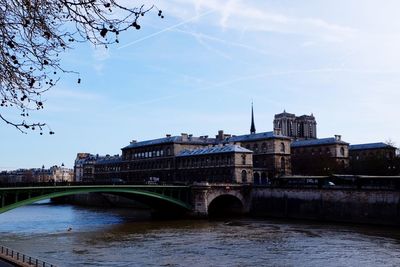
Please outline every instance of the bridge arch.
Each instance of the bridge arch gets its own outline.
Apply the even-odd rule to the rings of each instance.
[[[245,201],[241,195],[236,192],[229,192],[214,196],[211,196],[208,200],[208,207],[207,209],[209,217],[222,217],[237,216],[242,215],[245,211]]]
[[[89,193],[105,193],[118,195],[133,199],[143,203],[150,207],[159,205],[163,207],[167,206],[172,209],[184,211],[191,211],[191,206],[187,202],[161,193],[149,191],[138,188],[132,188],[126,187],[124,188],[114,187],[97,187],[75,188],[71,187],[57,188],[48,187],[33,196],[27,195],[27,188],[23,189],[19,192],[15,190],[10,189],[7,193],[0,191],[0,213],[8,211],[22,206],[31,204],[41,200],[61,197],[65,196]],[[18,199],[18,194],[22,195],[23,197]],[[32,190],[37,190],[37,188],[32,188]],[[10,196],[9,200],[6,196]]]

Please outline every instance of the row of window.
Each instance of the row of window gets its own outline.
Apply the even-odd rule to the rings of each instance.
[[[324,148],[326,149],[318,148],[320,149],[313,149],[315,148],[310,149],[304,148],[296,149],[292,149],[292,151],[293,155],[300,154],[306,154],[311,153],[311,155],[319,154],[320,155],[326,154],[327,155],[331,155],[331,149],[328,147]],[[339,155],[341,156],[345,156],[345,151],[344,147],[340,147],[339,151]]]
[[[252,146],[249,144],[246,145],[245,148],[251,150],[256,153],[261,152],[267,152],[268,148],[267,143],[263,142],[261,146],[259,151],[259,145],[256,143]],[[280,144],[279,151],[284,153],[285,151],[285,145],[283,142]],[[269,147],[271,148],[271,144]]]
[[[122,169],[118,166],[114,166],[103,165],[99,166],[96,166],[95,171],[98,172],[118,172]]]
[[[139,151],[135,153],[127,152],[126,152],[125,156],[125,160],[135,159],[148,158],[159,157],[163,157],[164,155],[169,156],[171,155],[171,150],[170,148],[166,148],[164,152],[164,150],[157,150],[143,151]]]
[[[374,151],[376,152],[360,152],[359,155],[354,156],[350,156],[350,160],[351,159],[355,158],[356,160],[368,158],[383,158],[390,159],[394,158],[395,154],[396,153],[389,153]]]
[[[160,160],[156,161],[150,161],[134,162],[126,164],[123,165],[123,170],[133,170],[152,169],[160,169],[171,168],[172,165],[171,160]]]
[[[216,156],[212,157],[205,157],[187,158],[183,158],[179,159],[178,166],[182,168],[192,168],[208,166],[219,166],[232,165],[233,163],[233,157],[231,156]]]

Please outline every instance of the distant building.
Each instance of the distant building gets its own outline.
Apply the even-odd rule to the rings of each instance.
[[[317,123],[313,114],[309,115],[296,116],[295,114],[287,113],[284,109],[284,112],[274,116],[274,120],[273,125],[274,129],[279,129],[282,135],[290,137],[294,139],[317,139]]]
[[[82,182],[93,182],[95,177],[95,165],[96,161],[101,157],[98,155],[88,154],[85,158],[79,159],[74,163],[78,165],[74,168],[75,170],[75,181]]]
[[[55,182],[53,181],[60,182],[69,182],[73,181],[73,170],[62,166],[53,166],[47,169],[43,166],[42,168],[20,169],[9,171],[4,171],[0,173],[0,182],[7,183],[42,183]]]
[[[291,150],[292,168],[293,174],[306,175],[327,175],[335,173],[343,173],[348,169],[349,163],[349,143],[342,141],[340,135],[337,135],[333,138],[328,138],[294,141],[291,145]]]
[[[397,175],[400,173],[399,158],[395,156],[397,148],[391,145],[381,142],[376,143],[357,144],[349,146],[349,150],[350,158],[351,172],[355,174],[374,175]]]
[[[121,173],[122,159],[119,155],[109,156],[111,155],[105,155],[107,156],[97,157],[94,164],[94,180],[98,182],[116,182],[120,181],[121,177]]]
[[[74,169],[75,181],[92,181],[105,182],[122,181],[144,183],[164,183],[221,182],[268,184],[270,179],[293,175],[324,175],[348,173],[361,174],[399,174],[399,158],[395,156],[396,148],[381,143],[354,145],[349,147],[349,143],[343,141],[340,135],[330,138],[317,138],[317,123],[313,114],[299,116],[285,112],[274,115],[273,131],[256,133],[253,105],[251,106],[251,114],[250,133],[242,135],[225,134],[223,130],[219,130],[214,139],[204,136],[196,137],[190,134],[183,133],[178,136],[172,136],[168,134],[164,137],[150,140],[140,141],[132,140],[130,144],[122,148],[122,155],[108,156],[93,155],[88,153],[78,153]]]
[[[59,166],[55,165],[57,166],[53,166],[50,168],[51,176],[51,180],[57,182],[72,182],[74,179],[74,174],[73,170],[62,166]]]
[[[76,159],[75,158],[74,171],[74,181],[77,182],[82,182],[84,174],[84,165],[87,159],[94,156],[89,153],[78,153]]]

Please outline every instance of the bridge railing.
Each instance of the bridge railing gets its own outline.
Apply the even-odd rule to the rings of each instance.
[[[0,245],[0,259],[2,259],[15,264],[18,266],[25,266],[46,267],[55,267],[57,266],[43,261],[31,256],[29,256],[20,252],[14,250],[10,248],[3,246]]]
[[[152,183],[136,181],[131,181],[103,182],[99,181],[99,182],[95,181],[81,182],[29,182],[0,182],[0,188],[5,187],[37,187],[60,186],[85,186],[108,185],[138,185],[136,186],[145,185],[149,185],[172,186],[188,186],[190,183],[177,183],[173,182],[169,183],[163,182],[156,183]]]

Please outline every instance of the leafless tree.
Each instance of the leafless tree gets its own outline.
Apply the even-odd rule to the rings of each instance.
[[[156,9],[154,6],[147,7],[143,5],[132,8],[120,5],[117,0],[0,0],[0,119],[6,123],[25,133],[29,130],[39,130],[41,135],[44,129],[49,129],[50,135],[55,133],[44,123],[39,122],[33,123],[28,120],[30,111],[43,109],[42,93],[48,90],[56,84],[59,79],[58,73],[73,71],[63,69],[60,63],[60,54],[71,48],[75,42],[90,42],[96,45],[107,45],[119,42],[119,34],[131,28],[140,30],[139,19],[152,9]],[[16,110],[21,117],[18,121],[6,117],[4,113],[5,109]],[[163,18],[162,11],[158,9],[158,16]],[[77,83],[82,82],[79,77]]]

